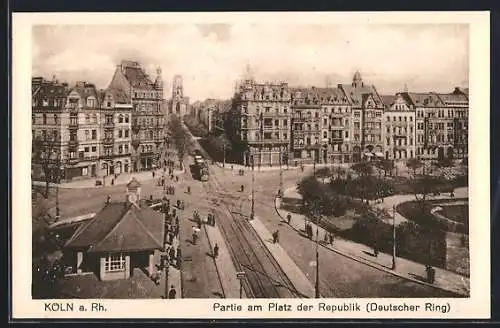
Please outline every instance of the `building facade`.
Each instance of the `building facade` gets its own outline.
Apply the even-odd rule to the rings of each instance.
[[[66,174],[65,167],[70,164],[67,158],[63,159],[63,153],[67,151],[68,142],[63,140],[63,133],[67,139],[69,124],[69,113],[66,109],[66,99],[68,92],[68,85],[64,83],[59,83],[55,78],[51,81],[46,80],[42,77],[34,77],[32,80],[32,170],[32,178],[36,180],[43,180],[47,179],[53,182],[64,179]]]
[[[233,99],[232,118],[232,130],[229,134],[230,138],[239,143],[243,144],[244,153],[242,154],[243,164],[261,166],[265,165],[272,166],[287,162],[289,157],[290,145],[291,138],[290,133],[291,119],[292,115],[290,105],[291,96],[287,83],[257,83],[252,79],[246,79],[240,86]]]
[[[100,176],[114,175],[118,175],[122,173],[128,173],[132,171],[131,150],[132,152],[132,115],[133,107],[131,100],[123,90],[109,88],[103,93],[101,103],[101,119],[102,137],[100,157],[101,161],[100,166]]]
[[[396,160],[404,160],[416,157],[416,114],[415,109],[407,93],[399,93],[394,96],[382,96],[386,108],[384,114],[384,154],[385,159]]]
[[[144,69],[138,62],[130,61],[123,61],[117,67],[110,83],[108,89],[121,90],[130,98],[133,107],[132,114],[131,161],[132,171],[139,171],[148,170],[158,166],[164,142],[165,119],[163,105],[163,85],[160,68],[157,69],[157,75],[154,81],[148,76]]]

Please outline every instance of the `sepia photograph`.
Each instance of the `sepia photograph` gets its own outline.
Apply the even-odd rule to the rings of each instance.
[[[31,86],[31,125],[26,107],[22,115],[31,147],[31,210],[23,225],[31,233],[31,249],[23,249],[25,257],[31,256],[31,273],[26,273],[32,300],[53,300],[49,311],[73,311],[71,303],[56,301],[82,299],[114,300],[231,299],[333,299],[322,306],[355,311],[356,305],[340,299],[469,299],[471,295],[472,248],[482,237],[469,238],[479,218],[469,205],[469,149],[476,146],[470,133],[470,95],[480,86],[471,81],[471,24],[464,22],[425,23],[423,14],[421,22],[396,23],[348,22],[241,21],[224,19],[131,21],[108,24],[103,20],[33,23],[29,28],[29,54]],[[443,314],[449,305],[421,303],[426,311]],[[270,311],[288,311],[279,303],[263,307]],[[214,312],[228,310],[223,302],[210,305]],[[473,108],[486,113],[489,108]]]

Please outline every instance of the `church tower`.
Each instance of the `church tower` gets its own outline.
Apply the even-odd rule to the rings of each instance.
[[[178,100],[182,100],[183,96],[183,85],[182,76],[178,75],[175,75],[173,79],[172,92],[172,99]]]

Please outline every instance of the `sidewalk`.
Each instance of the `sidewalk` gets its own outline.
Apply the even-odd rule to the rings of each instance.
[[[209,241],[210,249],[213,250],[216,243],[220,248],[219,255],[215,260],[216,267],[223,290],[224,298],[236,299],[240,297],[240,282],[236,277],[236,269],[232,260],[227,244],[218,227],[207,226],[206,222],[203,226]],[[244,288],[242,291],[242,298],[247,298]]]
[[[332,245],[328,245],[323,242],[326,231],[322,228],[317,226],[312,222],[307,220],[313,228],[313,241],[315,241],[317,227],[320,243],[323,247],[357,261],[392,274],[415,282],[466,296],[470,295],[470,279],[461,275],[439,268],[435,268],[436,272],[435,281],[433,285],[422,280],[425,279],[425,265],[402,258],[396,257],[396,270],[391,270],[392,262],[392,255],[383,253],[379,253],[378,257],[371,256],[373,250],[368,246],[336,237]],[[286,216],[290,213],[292,217],[290,226],[300,234],[304,230],[306,218],[304,215],[292,213],[279,208],[279,199],[276,199],[275,204],[276,210],[282,220],[286,222]]]
[[[124,185],[128,183],[131,179],[135,177],[139,182],[149,181],[153,180],[152,172],[155,172],[155,180],[162,176],[164,170],[159,168],[154,170],[148,171],[128,173],[123,173],[118,175],[114,182],[114,185],[111,185],[111,180],[115,178],[112,175],[105,177],[105,185],[97,186],[95,185],[95,181],[103,178],[96,178],[77,180],[69,182],[61,183],[58,187],[65,189],[71,189],[100,188],[104,188],[119,185]],[[45,182],[41,181],[33,181],[33,185],[45,186]],[[178,175],[184,173],[184,170],[174,170],[174,175]],[[51,187],[55,187],[57,185],[51,182],[50,185]]]
[[[275,244],[269,241],[272,240],[272,235],[261,221],[256,216],[250,223],[259,236],[262,241],[271,253],[273,257],[297,290],[300,293],[305,297],[310,298],[314,298],[315,294],[315,289],[309,280],[302,271],[289,256],[279,243]]]

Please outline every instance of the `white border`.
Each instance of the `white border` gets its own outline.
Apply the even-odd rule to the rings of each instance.
[[[489,149],[489,59],[489,12],[421,12],[309,13],[282,13],[79,13],[14,13],[12,22],[13,34],[13,61],[12,80],[13,84],[12,127],[12,258],[13,318],[220,318],[490,318],[490,280]],[[471,297],[467,299],[434,299],[438,304],[449,303],[452,310],[447,314],[419,312],[362,313],[296,312],[212,312],[212,305],[216,300],[106,300],[102,303],[109,309],[105,312],[44,312],[44,301],[32,300],[30,294],[31,273],[30,252],[31,246],[30,207],[25,204],[31,204],[30,157],[31,65],[31,26],[37,24],[152,24],[231,23],[235,21],[248,23],[271,24],[287,23],[302,24],[358,24],[465,23],[470,24],[470,109],[469,113],[470,177],[469,181],[470,201],[470,217],[473,222],[470,226],[471,276]],[[332,303],[343,301],[359,302],[362,306],[368,302],[420,304],[431,299],[345,299],[324,301]],[[236,302],[245,308],[247,304],[267,304],[270,300],[217,300],[222,303],[229,304]],[[321,300],[275,300],[281,303],[296,305],[300,303],[315,304]],[[67,300],[75,304],[75,310],[80,303],[89,306],[92,300]]]

